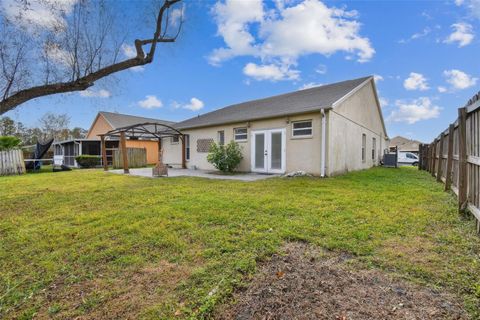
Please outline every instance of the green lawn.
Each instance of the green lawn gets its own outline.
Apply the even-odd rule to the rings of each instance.
[[[393,169],[377,168],[334,178],[276,178],[254,182],[225,181],[196,178],[172,178],[150,179],[110,174],[97,170],[79,170],[55,173],[49,172],[12,177],[0,177],[0,318],[71,318],[77,316],[88,318],[206,318],[215,306],[226,300],[234,287],[247,281],[255,271],[256,264],[278,251],[285,241],[307,241],[328,249],[348,252],[356,255],[360,267],[381,269],[414,282],[442,289],[461,297],[474,318],[480,316],[480,240],[475,234],[473,221],[457,215],[455,198],[426,173],[411,168]]]

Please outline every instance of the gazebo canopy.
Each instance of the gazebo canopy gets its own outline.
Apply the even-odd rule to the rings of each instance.
[[[180,137],[183,135],[180,131],[169,125],[152,122],[145,122],[147,123],[142,123],[119,128],[107,132],[107,133],[98,135],[101,137],[120,137],[123,132],[127,137],[132,138],[159,139],[167,137],[171,137],[176,136]]]
[[[105,172],[108,168],[106,158],[105,137],[116,137],[120,138],[120,148],[123,161],[124,173],[129,173],[128,164],[128,158],[126,144],[126,138],[158,140],[159,149],[159,153],[161,153],[162,145],[162,138],[173,137],[179,137],[182,142],[182,168],[186,168],[185,145],[185,137],[181,132],[170,125],[152,122],[144,122],[146,123],[141,123],[118,128],[99,135],[101,139],[102,149],[102,158]]]

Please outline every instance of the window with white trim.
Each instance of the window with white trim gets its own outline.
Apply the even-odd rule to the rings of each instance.
[[[171,144],[175,144],[179,143],[179,136],[172,136],[171,139]]]
[[[312,120],[306,120],[302,121],[298,121],[292,122],[292,136],[295,137],[308,137],[312,136]]]
[[[224,145],[225,143],[225,132],[222,130],[217,132],[217,141],[219,145]]]
[[[362,134],[362,155],[361,153],[362,158],[362,162],[365,162],[366,160],[366,134]]]
[[[247,136],[248,138],[247,132],[247,128],[245,127],[241,128],[234,128],[234,140],[238,142],[241,141],[247,141]]]
[[[188,135],[184,135],[185,143],[185,158],[187,161],[190,160],[190,136]]]
[[[372,160],[375,161],[376,159],[376,138],[372,138]]]

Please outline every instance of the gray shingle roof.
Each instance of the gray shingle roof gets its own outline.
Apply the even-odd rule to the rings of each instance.
[[[179,129],[184,129],[231,123],[247,121],[282,116],[305,113],[331,107],[337,101],[370,78],[370,76],[321,86],[265,98],[232,105],[177,123],[175,127]]]
[[[389,147],[393,147],[398,146],[400,152],[401,151],[418,151],[419,149],[419,144],[421,144],[421,141],[405,138],[401,136],[396,136],[389,141]]]
[[[137,124],[143,123],[150,122],[169,125],[173,125],[175,123],[171,121],[142,117],[123,114],[102,111],[98,113],[101,114],[114,129]]]

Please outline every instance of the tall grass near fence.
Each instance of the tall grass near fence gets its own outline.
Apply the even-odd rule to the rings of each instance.
[[[445,182],[445,190],[451,190],[458,196],[459,211],[469,211],[476,219],[477,232],[480,232],[480,92],[470,100],[465,107],[458,109],[458,118],[430,144],[422,144],[419,149],[420,159],[419,169],[427,170],[441,182]]]

